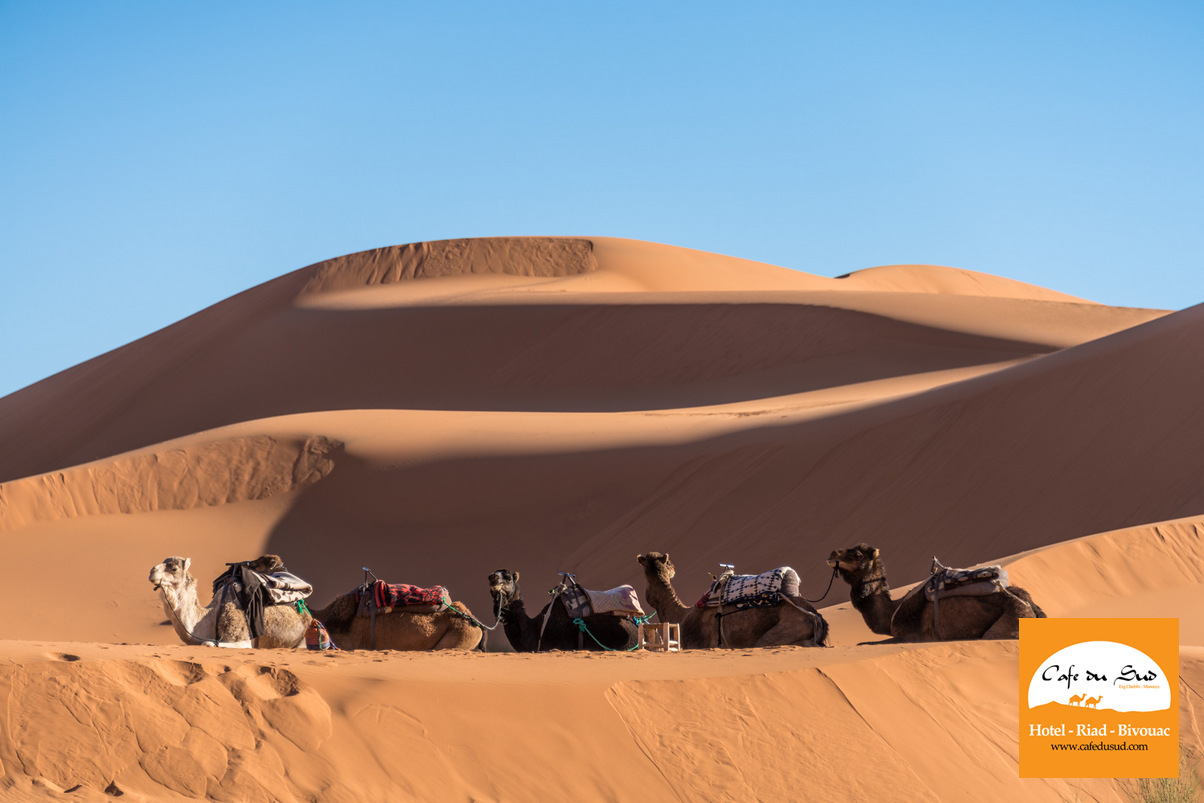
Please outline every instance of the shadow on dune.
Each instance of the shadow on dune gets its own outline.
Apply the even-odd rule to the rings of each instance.
[[[786,395],[904,375],[1001,362],[1051,351],[1053,347],[978,336],[902,322],[862,312],[799,304],[599,304],[400,307],[346,311],[288,307],[220,331],[171,327],[158,334],[173,343],[157,355],[139,341],[0,401],[0,434],[7,446],[0,464],[0,481],[44,472],[238,422],[298,413],[358,409],[414,409],[555,412],[611,412],[704,406]],[[57,421],[52,429],[36,426],[50,416]]]
[[[753,427],[726,435],[659,445],[552,454],[496,453],[496,444],[464,458],[386,465],[343,454],[328,478],[306,489],[272,534],[270,547],[341,593],[366,563],[404,582],[447,585],[475,609],[487,610],[486,575],[499,567],[522,571],[528,595],[554,584],[558,570],[576,571],[586,587],[644,586],[634,556],[650,549],[672,553],[684,599],[705,590],[708,573],[722,560],[750,573],[788,564],[800,572],[806,597],[820,593],[830,574],[825,559],[830,550],[869,540],[890,556],[889,573],[896,588],[923,578],[934,555],[947,565],[966,566],[1085,535],[1198,514],[1204,504],[1198,469],[1204,434],[1198,425],[1202,306],[1120,334],[934,391],[820,419]]]

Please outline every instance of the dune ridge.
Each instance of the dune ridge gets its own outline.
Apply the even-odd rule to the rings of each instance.
[[[930,265],[899,264],[862,269],[836,278],[850,289],[879,290],[895,290],[913,293],[917,292],[960,295],[971,295],[1096,304],[1087,300],[1034,285],[962,268]]]
[[[316,483],[332,471],[342,444],[320,436],[297,439],[281,439],[265,436],[251,436],[209,442],[183,448],[132,455],[50,474],[0,484],[0,530],[15,530],[32,523],[84,516],[143,513],[161,510],[186,510],[196,507],[265,499]]]
[[[592,241],[587,239],[526,237],[461,239],[418,243],[374,249],[328,260],[304,269],[305,281],[301,288],[301,294],[327,293],[356,288],[391,284],[408,280],[469,275],[504,275],[547,278],[583,275],[597,270]]]

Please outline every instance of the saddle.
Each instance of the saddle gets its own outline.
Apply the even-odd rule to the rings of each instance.
[[[564,574],[561,584],[548,592],[552,597],[559,600],[571,619],[584,618],[591,615],[608,613],[628,617],[644,615],[634,588],[628,584],[604,591],[589,590],[580,585],[571,574]]]
[[[390,584],[378,579],[373,582],[364,584],[356,589],[357,615],[363,617],[370,617],[374,610],[387,613],[398,607],[408,607],[440,608],[448,599],[447,589],[441,586],[425,588],[409,584]]]
[[[373,575],[372,582],[366,581],[353,592],[356,611],[356,616],[370,619],[370,649],[376,649],[376,617],[378,613],[390,613],[396,608],[405,608],[408,613],[436,613],[446,608],[455,611],[446,588],[442,586],[426,588],[408,584],[390,584],[378,579]],[[365,567],[365,573],[370,574],[369,570]]]
[[[553,607],[558,602],[562,605],[571,620],[583,620],[595,614],[609,614],[627,618],[644,616],[635,589],[629,585],[624,585],[605,591],[595,591],[586,589],[577,582],[571,573],[561,573],[561,584],[548,591],[552,599],[546,609],[541,627],[537,649],[541,649],[543,635]],[[580,625],[578,635],[578,650],[584,647],[584,625]]]
[[[929,578],[924,582],[923,591],[926,598],[932,605],[933,632],[939,639],[939,601],[944,598],[963,596],[986,596],[1005,591],[1009,584],[1007,572],[1001,566],[996,565],[975,569],[955,569],[944,566],[934,555]]]
[[[730,607],[737,610],[759,607],[771,607],[781,604],[781,596],[794,597],[800,596],[800,577],[793,568],[785,566],[757,575],[736,575],[731,567],[712,582],[711,586],[698,602],[695,607]]]
[[[944,566],[934,557],[929,577],[924,586],[924,592],[928,601],[957,596],[987,596],[1005,590],[1009,585],[1008,573],[999,564],[976,569],[956,569]]]
[[[312,585],[286,570],[280,558],[274,555],[265,555],[252,561],[227,563],[228,569],[213,581],[212,588],[214,596],[220,595],[222,605],[229,594],[234,594],[239,608],[245,612],[251,637],[255,639],[262,634],[264,610],[268,606],[297,604],[312,594]]]

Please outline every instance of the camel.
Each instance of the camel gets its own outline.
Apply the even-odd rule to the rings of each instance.
[[[667,553],[651,552],[636,557],[643,567],[647,583],[646,598],[663,622],[680,624],[683,649],[744,648],[791,645],[808,646],[826,646],[828,625],[816,609],[802,597],[783,597],[783,602],[773,607],[760,607],[727,612],[715,607],[690,607],[681,602],[671,584],[675,569]]]
[[[1075,705],[1081,703],[1085,699],[1086,695],[1084,694],[1079,694],[1069,698],[1069,705]]]
[[[148,579],[159,593],[165,611],[177,634],[186,645],[231,647],[294,648],[304,645],[304,636],[310,617],[300,613],[294,606],[267,606],[264,611],[264,633],[252,642],[245,614],[238,606],[235,599],[213,599],[203,608],[198,601],[195,578],[189,573],[191,558],[169,557],[151,569]]]
[[[982,596],[951,596],[938,599],[939,620],[934,614],[934,605],[925,598],[922,584],[915,587],[900,599],[892,600],[878,549],[862,543],[848,549],[833,551],[827,561],[851,587],[851,602],[873,632],[907,642],[980,639],[1018,639],[1020,618],[1045,618],[1045,614],[1022,587],[1010,586],[996,593]]]
[[[377,615],[374,635],[371,619],[357,615],[358,607],[356,592],[352,591],[335,599],[325,608],[311,612],[326,628],[338,649],[381,649],[406,651],[453,650],[471,650],[482,645],[485,633],[462,602],[452,602],[452,609],[433,606],[406,606],[383,610]]]
[[[342,649],[372,649],[372,627],[369,619],[356,616],[355,592],[342,595],[325,608],[302,614],[294,605],[271,605],[264,609],[265,632],[252,644],[245,614],[233,598],[225,601],[214,599],[204,608],[197,602],[196,581],[189,572],[190,558],[170,557],[151,569],[149,580],[159,593],[165,611],[177,634],[185,644],[229,647],[290,648],[304,647],[306,631],[312,618],[325,623],[336,645]],[[398,608],[378,614],[376,624],[376,649],[412,650],[472,649],[482,641],[483,632],[464,617],[472,615],[462,603],[455,602],[452,610]],[[282,565],[276,556],[264,556],[251,563],[253,569],[270,569]]]
[[[508,640],[516,652],[536,652],[552,650],[574,651],[580,649],[596,651],[612,650],[625,651],[633,649],[638,644],[638,628],[629,618],[609,613],[593,614],[583,620],[588,633],[582,630],[571,620],[563,604],[551,601],[534,617],[527,616],[518,581],[520,573],[506,569],[499,569],[489,575],[490,592],[493,599],[495,619],[501,623]]]
[[[1095,708],[1102,698],[1101,696],[1096,696],[1094,697],[1090,697],[1085,700],[1083,704],[1084,707],[1090,707]]]

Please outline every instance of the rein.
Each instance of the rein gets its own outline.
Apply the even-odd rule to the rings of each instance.
[[[827,596],[830,591],[839,570],[839,566],[835,566],[833,570],[828,586],[824,593],[820,598],[814,599],[803,598],[808,602],[813,603],[821,601]]]

